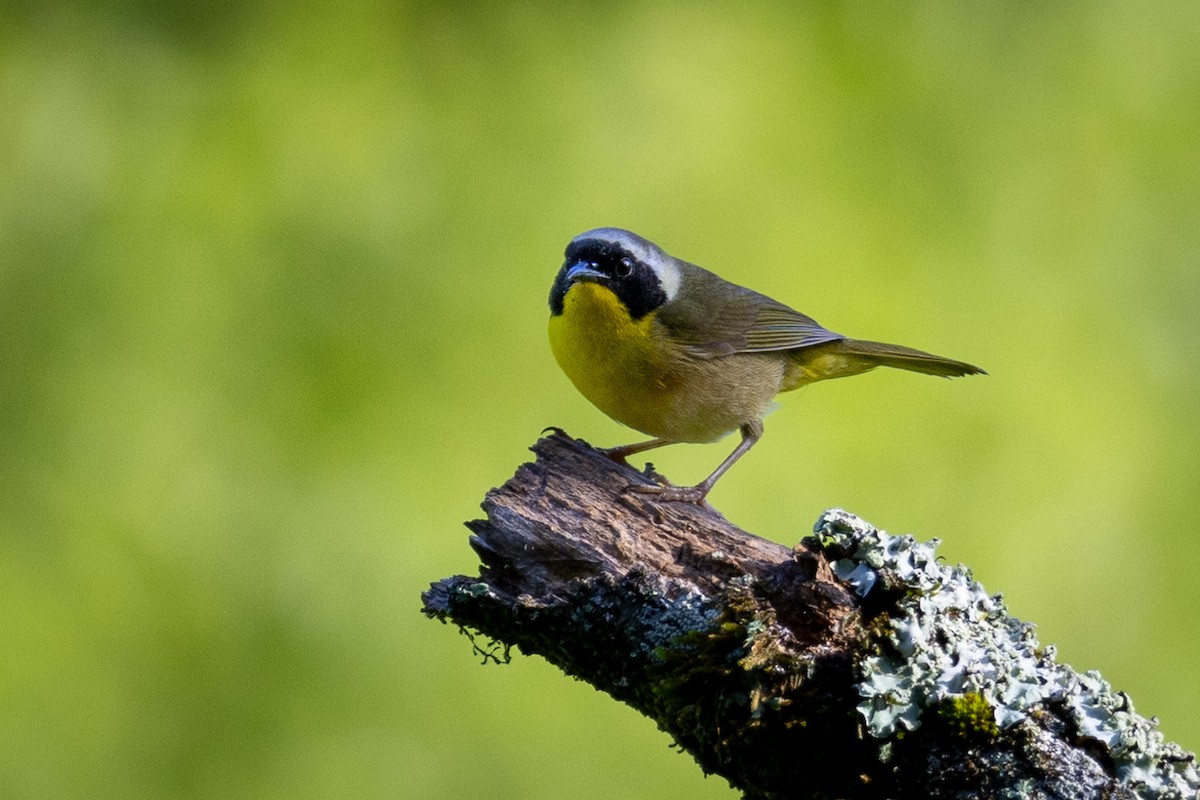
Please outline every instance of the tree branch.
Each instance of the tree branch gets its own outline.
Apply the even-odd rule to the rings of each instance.
[[[556,432],[535,444],[537,459],[484,499],[485,519],[468,523],[471,545],[482,560],[479,577],[458,576],[438,581],[423,595],[424,613],[545,659],[654,719],[708,773],[721,774],[747,798],[1160,798],[1197,796],[1200,780],[1191,754],[1163,741],[1159,733],[1095,673],[1080,675],[1054,660],[1053,647],[1039,647],[1029,626],[1009,616],[999,597],[989,597],[963,567],[944,567],[934,558],[934,544],[889,535],[840,510],[823,513],[813,535],[791,549],[741,531],[712,509],[624,491],[625,487],[654,477],[615,463],[584,443]]]

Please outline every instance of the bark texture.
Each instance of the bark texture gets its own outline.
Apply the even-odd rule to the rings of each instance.
[[[1153,724],[1135,716],[1124,694],[1088,692],[1085,680],[1053,662],[1053,649],[1036,647],[1030,627],[1009,618],[998,598],[975,598],[972,605],[933,602],[943,583],[932,558],[887,559],[914,542],[880,533],[845,512],[826,512],[813,535],[792,549],[742,531],[712,509],[623,491],[628,485],[656,478],[609,459],[584,443],[556,431],[533,446],[538,459],[484,499],[485,519],[470,522],[470,543],[482,562],[478,576],[457,576],[438,581],[423,595],[424,613],[494,640],[485,657],[500,659],[511,645],[541,657],[652,718],[707,772],[722,775],[747,798],[1114,798],[1195,796],[1192,757],[1159,738],[1134,751],[1146,774],[1129,767],[1113,741],[1129,730],[1154,740]],[[1015,632],[1017,651],[979,662],[978,649],[1009,646],[995,632]],[[998,676],[994,664],[1028,664],[1032,677]],[[969,641],[989,625],[991,641]]]

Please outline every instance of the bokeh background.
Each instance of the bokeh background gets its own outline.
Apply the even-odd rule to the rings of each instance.
[[[949,382],[885,371],[784,396],[762,443],[721,482],[711,500],[743,527],[788,544],[806,534],[822,508],[841,505],[892,531],[942,538],[945,558],[966,563],[1075,668],[1097,668],[1187,749],[1200,748],[1200,601],[1197,475],[1200,470],[1200,4],[1186,3],[695,4],[141,3],[67,1],[0,8],[0,796],[14,798],[737,797],[721,778],[705,778],[650,722],[532,657],[484,668],[462,635],[417,613],[429,581],[477,567],[462,526],[548,424],[607,446],[636,438],[592,409],[557,371],[545,343],[546,295],[568,238],[597,224],[631,227],[680,255],[797,306],[839,332],[914,345],[984,365],[990,376]],[[733,443],[662,450],[653,461],[676,481],[698,481]]]

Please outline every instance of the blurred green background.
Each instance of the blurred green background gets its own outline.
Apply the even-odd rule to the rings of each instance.
[[[457,631],[422,618],[418,595],[433,579],[476,569],[464,527],[487,489],[507,479],[548,424],[606,446],[637,439],[588,405],[557,370],[545,344],[546,296],[568,238],[597,224],[631,227],[675,253],[792,304],[839,332],[917,346],[984,365],[990,376],[949,382],[885,371],[784,396],[762,443],[721,482],[711,500],[736,523],[786,544],[805,535],[822,509],[841,505],[892,531],[944,538],[943,555],[969,566],[1075,668],[1097,668],[1187,749],[1200,748],[1199,536],[1200,394],[1200,4],[810,4],[605,3],[579,6],[259,3],[69,2],[5,5],[0,20],[0,797],[736,798],[722,778],[706,779],[650,722],[532,657],[483,668]],[[663,450],[652,460],[678,482],[701,479],[733,443]]]

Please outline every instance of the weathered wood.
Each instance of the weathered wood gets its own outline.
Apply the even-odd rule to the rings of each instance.
[[[998,598],[987,598],[965,571],[939,567],[930,547],[876,531],[845,512],[826,512],[813,536],[792,549],[746,533],[710,508],[624,491],[628,485],[654,479],[556,431],[535,444],[536,459],[484,500],[485,519],[469,523],[472,546],[482,562],[478,577],[458,576],[437,582],[423,595],[425,613],[544,658],[651,717],[708,772],[720,774],[749,798],[1019,797],[1072,798],[1191,797],[1200,786],[1190,755],[1167,743],[1097,676],[1079,676],[1053,661],[1053,649],[1037,648],[1030,629],[1008,616]]]

